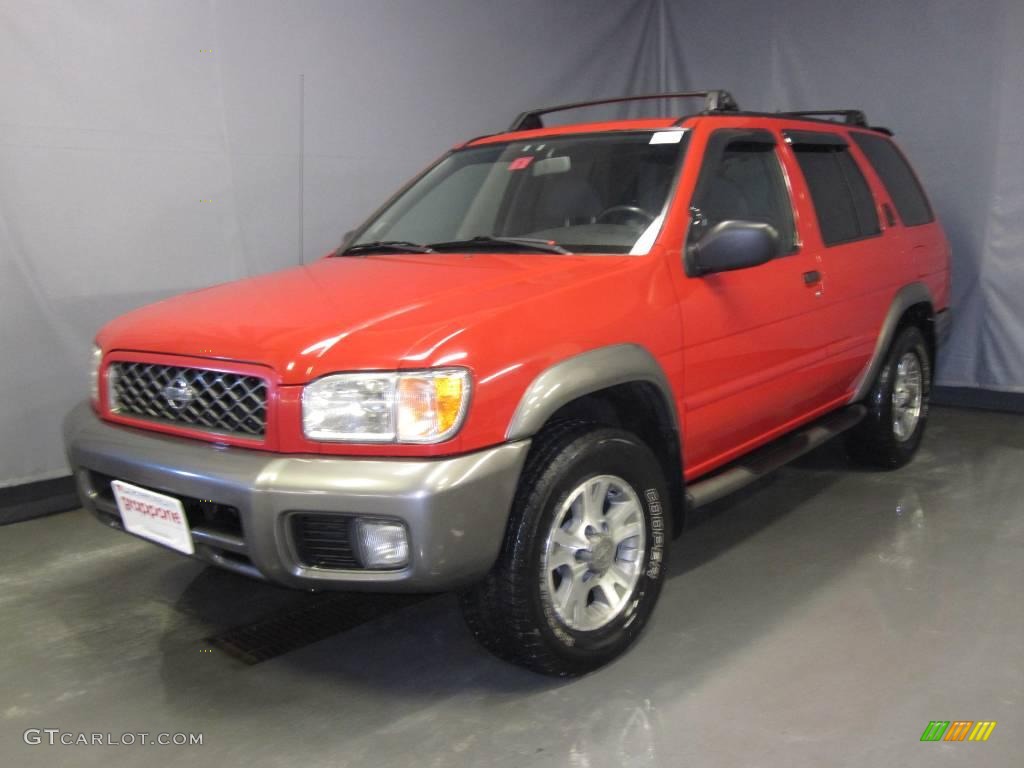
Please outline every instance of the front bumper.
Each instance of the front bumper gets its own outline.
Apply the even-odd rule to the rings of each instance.
[[[288,456],[194,441],[109,424],[99,419],[87,402],[71,411],[64,423],[65,444],[83,504],[106,523],[121,528],[116,506],[102,494],[98,478],[118,479],[173,496],[209,501],[236,509],[241,528],[237,533],[192,526],[196,557],[228,569],[292,587],[308,589],[363,589],[381,591],[440,591],[467,585],[483,577],[494,563],[502,543],[515,489],[530,441],[515,442],[452,458],[427,459]],[[410,563],[400,570],[332,569],[307,566],[300,561],[288,517],[295,512],[397,519],[405,524],[410,540]]]

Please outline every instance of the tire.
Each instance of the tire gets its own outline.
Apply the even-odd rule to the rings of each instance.
[[[546,675],[564,677],[581,675],[606,664],[624,652],[643,630],[660,593],[670,535],[667,487],[657,458],[639,438],[626,431],[578,422],[564,422],[545,429],[536,437],[517,490],[503,547],[495,565],[484,581],[460,596],[465,620],[479,643],[500,658]],[[595,503],[588,504],[583,488]]]
[[[918,326],[907,326],[899,330],[869,395],[864,402],[868,409],[867,415],[848,435],[846,443],[849,455],[858,463],[884,469],[897,469],[912,459],[921,442],[927,422],[931,386],[932,368],[927,341]],[[915,369],[917,373],[917,384],[913,383]],[[913,413],[916,401],[916,416],[908,415]]]

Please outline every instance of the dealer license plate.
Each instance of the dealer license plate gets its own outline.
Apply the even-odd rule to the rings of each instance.
[[[191,533],[182,503],[176,498],[161,494],[123,482],[115,480],[111,484],[125,529],[130,532],[190,555],[195,553]]]

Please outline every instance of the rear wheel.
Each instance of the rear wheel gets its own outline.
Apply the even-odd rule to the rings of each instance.
[[[636,639],[646,622],[660,593],[667,543],[666,487],[656,458],[643,442],[630,432],[576,422],[556,425],[538,435],[521,480],[501,555],[486,580],[461,596],[464,615],[476,638],[496,656],[545,674],[563,676],[584,674],[616,658]]]
[[[923,436],[928,414],[932,372],[931,361],[926,340],[920,328],[908,325],[900,330],[891,346],[885,362],[865,403],[869,412],[860,424],[848,433],[847,448],[852,458],[863,464],[889,469],[897,468],[907,463],[917,451]]]

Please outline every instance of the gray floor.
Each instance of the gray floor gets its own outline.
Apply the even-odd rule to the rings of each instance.
[[[479,650],[463,627],[453,598],[443,595],[381,613],[355,628],[249,667],[205,641],[230,627],[312,606],[322,598],[283,591],[209,569],[102,527],[80,511],[0,528],[0,763],[11,766],[94,765],[400,766],[415,765],[686,766],[797,766],[1022,765],[1024,757],[1024,416],[936,409],[920,457],[903,471],[877,474],[853,470],[830,445],[697,519],[673,551],[671,574],[651,626],[635,649],[611,667],[572,683],[550,681],[502,664]],[[203,732],[203,746],[27,746],[22,737],[27,728],[58,728],[65,732]],[[998,720],[988,743],[919,743],[929,720]]]

